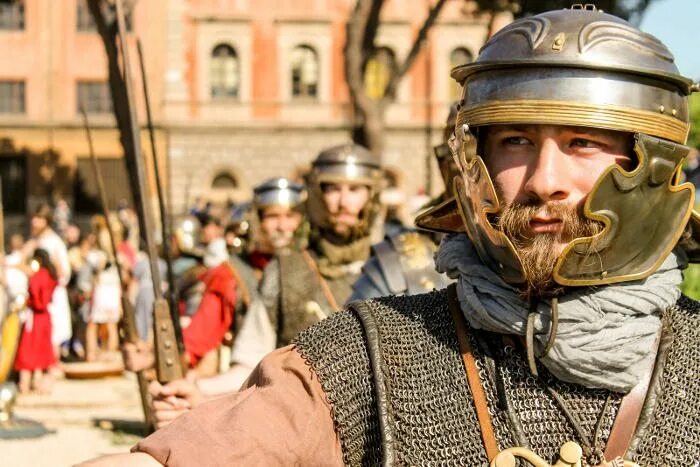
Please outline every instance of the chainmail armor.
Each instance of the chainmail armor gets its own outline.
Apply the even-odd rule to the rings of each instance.
[[[516,344],[502,344],[500,336],[489,334],[487,339],[478,339],[474,337],[484,333],[471,332],[472,346],[475,351],[475,357],[487,398],[500,450],[517,445],[526,445],[536,453],[551,463],[557,462],[560,446],[571,439],[583,444],[577,437],[573,428],[552,396],[546,392],[544,381],[562,396],[568,408],[577,415],[584,431],[590,439],[594,439],[595,427],[602,413],[603,417],[598,444],[603,446],[609,435],[622,396],[603,389],[588,389],[581,386],[560,381],[549,374],[544,366],[538,365],[539,380],[530,373],[525,357],[525,350]],[[505,405],[496,390],[496,378],[502,378],[506,401],[522,425],[525,439],[523,444],[513,435],[512,424],[503,408]],[[492,363],[483,350],[483,346],[488,346],[489,352],[497,363]],[[610,396],[612,402],[603,415],[606,400]]]
[[[378,331],[390,419],[395,438],[393,445],[399,465],[488,465],[472,398],[469,390],[445,291],[406,297],[386,297],[359,304],[372,312]],[[505,413],[503,397],[499,397],[496,384],[502,381],[507,403],[522,425],[528,448],[553,463],[561,445],[570,439],[583,444],[545,387],[544,380],[562,396],[570,410],[577,415],[586,434],[591,439],[607,398],[611,401],[602,421],[599,444],[606,443],[622,397],[606,390],[590,389],[556,380],[540,365],[540,380],[531,376],[519,342],[504,344],[499,335],[470,331],[472,346],[491,414],[499,450],[520,444],[513,429],[512,418]],[[297,349],[317,374],[333,410],[333,416],[347,465],[376,465],[381,463],[382,450],[375,396],[365,334],[356,312],[351,308],[312,327],[297,338]],[[645,467],[694,465],[700,457],[700,388],[697,381],[700,361],[700,304],[684,298],[664,314],[664,322],[673,334],[666,364],[660,379],[659,405],[653,410],[646,432],[641,433],[636,451],[625,456]]]
[[[700,460],[700,303],[682,296],[676,306],[668,310],[664,317],[665,325],[672,338],[664,364],[663,374],[659,382],[660,393],[656,401],[655,409],[651,417],[648,429],[640,436],[633,453],[633,460],[642,466],[696,466]]]
[[[446,291],[407,297],[391,296],[362,302],[371,307],[382,337],[381,345],[390,397],[389,401],[393,427],[396,434],[397,462],[402,465],[487,465],[480,435],[475,410],[463,410],[473,406],[458,348],[457,338],[447,307]],[[381,447],[371,373],[361,325],[355,312],[347,311],[338,313],[301,334],[296,341],[297,348],[317,374],[332,407],[336,429],[340,435],[346,465],[377,465],[381,463]]]

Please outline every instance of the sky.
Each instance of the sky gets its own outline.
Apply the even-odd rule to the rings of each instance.
[[[640,27],[644,31],[655,36],[667,45],[675,57],[677,65],[682,74],[696,81],[700,81],[700,0],[654,0],[644,14]]]

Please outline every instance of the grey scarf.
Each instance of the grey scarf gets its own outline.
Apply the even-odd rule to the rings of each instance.
[[[553,347],[541,361],[553,375],[564,381],[580,384],[592,388],[602,388],[618,392],[627,392],[633,388],[652,364],[655,354],[652,349],[661,325],[661,312],[674,304],[680,296],[679,285],[682,279],[680,260],[673,252],[655,273],[644,280],[604,286],[572,289],[559,298],[559,325]],[[436,255],[436,269],[457,280],[457,291],[462,311],[471,327],[504,334],[525,335],[528,315],[528,305],[519,295],[517,289],[507,284],[494,272],[483,264],[466,234],[445,236]],[[538,315],[535,321],[535,340],[543,347],[546,343],[549,331],[550,303],[541,302],[538,306]]]

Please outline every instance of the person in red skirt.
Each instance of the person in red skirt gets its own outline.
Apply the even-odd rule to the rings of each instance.
[[[30,312],[24,325],[16,355],[14,365],[15,370],[19,372],[19,391],[26,394],[32,387],[42,392],[48,392],[51,386],[50,375],[45,371],[57,363],[51,340],[51,317],[48,311],[48,306],[57,283],[56,272],[47,252],[42,249],[37,249],[34,254],[31,267],[33,273],[29,280],[27,306]],[[32,373],[36,375],[32,386]]]

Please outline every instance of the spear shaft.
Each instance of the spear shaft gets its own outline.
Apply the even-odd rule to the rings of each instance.
[[[103,179],[97,161],[94,149],[91,130],[86,112],[81,103],[80,107],[87,139],[93,173],[96,181],[101,204],[106,223],[115,264],[122,288],[121,301],[123,313],[120,323],[124,339],[129,343],[137,344],[139,339],[136,326],[135,312],[126,294],[127,290],[122,268],[118,257],[116,239],[110,220],[111,214],[108,206],[107,195]],[[148,390],[148,383],[143,370],[136,372],[137,379],[144,417],[147,427],[151,428],[154,422],[150,406],[150,396]]]
[[[163,297],[159,267],[153,232],[153,216],[150,203],[147,198],[148,193],[146,171],[140,145],[140,131],[136,115],[136,110],[131,83],[129,54],[125,31],[125,20],[122,0],[115,0],[117,23],[123,69],[124,85],[126,92],[129,110],[128,117],[132,137],[130,142],[132,151],[138,186],[141,195],[137,201],[141,206],[142,217],[141,224],[143,230],[142,235],[145,242],[151,273],[155,300],[153,313],[154,335],[154,345],[157,377],[160,383],[167,383],[183,377],[184,371],[179,351],[181,344],[181,337],[179,333],[179,323],[175,313],[171,314],[167,302]]]

